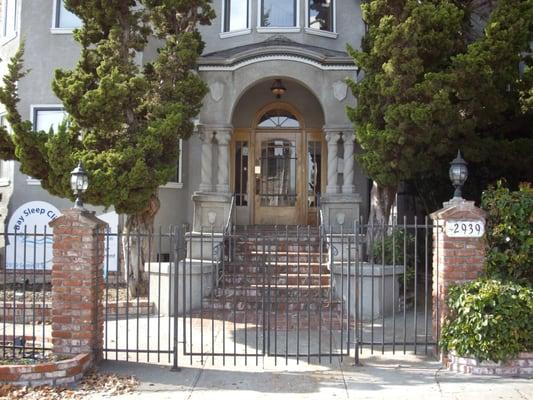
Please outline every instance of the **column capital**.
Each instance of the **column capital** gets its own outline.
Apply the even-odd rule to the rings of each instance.
[[[230,142],[232,134],[232,130],[218,130],[216,133],[216,138],[220,146],[221,145],[228,145],[229,141]]]
[[[204,125],[199,125],[198,128],[198,133],[200,140],[204,143],[210,143],[213,141],[214,137],[215,131],[212,130],[211,127]]]
[[[343,140],[345,144],[352,144],[355,142],[355,138],[354,131],[353,129],[349,130],[344,130],[342,136],[343,136]]]
[[[341,134],[340,132],[336,131],[329,131],[331,132],[326,132],[326,134],[325,138],[329,145],[335,144],[340,140]]]

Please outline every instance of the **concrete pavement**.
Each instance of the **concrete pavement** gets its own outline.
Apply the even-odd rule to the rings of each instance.
[[[443,370],[438,361],[424,357],[386,353],[372,356],[367,351],[362,354],[362,366],[353,366],[353,359],[336,360],[330,365],[309,365],[302,361],[298,365],[291,359],[288,366],[280,362],[275,367],[271,358],[260,359],[260,366],[255,366],[255,359],[246,366],[241,358],[234,367],[232,359],[225,368],[217,361],[213,367],[210,360],[204,364],[183,367],[180,372],[172,372],[165,366],[108,361],[101,364],[101,371],[137,376],[141,383],[136,393],[117,397],[117,399],[171,399],[182,400],[221,399],[260,399],[273,398],[277,400],[292,399],[410,399],[484,399],[514,399],[518,400],[533,399],[533,380],[489,377],[477,377],[461,375]]]

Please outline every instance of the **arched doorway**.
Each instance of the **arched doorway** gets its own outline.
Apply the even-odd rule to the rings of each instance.
[[[325,183],[326,170],[325,145],[320,128],[306,128],[304,116],[290,103],[276,101],[257,110],[251,129],[235,129],[232,145],[232,159],[233,191],[235,192],[238,218],[241,222],[259,225],[316,225],[319,199]]]

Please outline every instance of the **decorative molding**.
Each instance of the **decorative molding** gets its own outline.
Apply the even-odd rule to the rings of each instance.
[[[337,39],[339,35],[338,33],[334,32],[321,30],[307,27],[305,29],[306,34],[307,33],[313,35],[329,38],[333,39]]]
[[[223,71],[232,72],[244,67],[254,64],[269,61],[293,61],[309,65],[325,71],[356,71],[360,68],[353,64],[332,64],[330,65],[321,63],[302,56],[274,54],[270,55],[259,56],[252,58],[240,61],[232,65],[199,65],[199,72]]]
[[[221,81],[216,81],[209,85],[211,97],[215,102],[218,102],[223,98],[224,94],[224,85]]]
[[[244,29],[242,30],[225,32],[221,32],[219,33],[219,37],[222,39],[230,38],[244,35],[251,34],[252,30],[250,29]]]
[[[348,86],[344,81],[340,81],[340,80],[333,83],[333,94],[335,98],[336,99],[340,102],[347,98]]]

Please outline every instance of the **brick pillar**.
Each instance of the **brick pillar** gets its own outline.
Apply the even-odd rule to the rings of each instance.
[[[95,360],[101,359],[103,344],[103,306],[102,302],[104,285],[103,276],[104,236],[97,232],[103,232],[107,224],[95,217],[94,213],[79,209],[69,209],[63,211],[63,215],[51,222],[50,225],[54,230],[52,281],[52,331],[53,353],[60,355],[76,355],[82,353],[92,353]]]
[[[452,229],[454,221],[482,221],[484,228],[486,216],[485,212],[475,206],[473,202],[460,199],[454,199],[444,204],[444,208],[430,215],[434,222],[433,237],[433,319],[436,323],[433,327],[433,334],[435,339],[439,336],[442,324],[448,313],[448,308],[446,304],[450,285],[463,283],[476,279],[482,273],[485,256],[485,248],[484,237],[465,237],[461,234],[447,234],[447,223]]]

